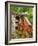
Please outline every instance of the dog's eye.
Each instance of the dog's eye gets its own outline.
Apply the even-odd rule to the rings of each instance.
[[[16,16],[16,19],[19,20],[19,16]]]

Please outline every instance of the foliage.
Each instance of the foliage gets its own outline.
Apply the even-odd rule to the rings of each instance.
[[[32,12],[32,8],[30,7],[22,7],[10,5],[10,11],[13,12],[17,13],[18,14],[23,12],[25,12],[23,13],[28,12],[28,16],[27,16],[31,23],[32,23],[33,17]]]

